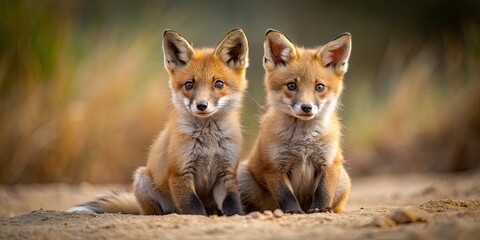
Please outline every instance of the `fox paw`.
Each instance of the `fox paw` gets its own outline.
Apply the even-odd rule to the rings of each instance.
[[[334,213],[333,208],[329,207],[324,207],[326,208],[313,208],[309,210],[308,211],[309,214],[314,213]]]
[[[239,215],[243,215],[243,213],[241,209],[239,199],[236,193],[228,193],[224,200],[223,205],[223,214],[227,216],[232,216],[237,214]]]
[[[287,210],[283,212],[286,214],[304,214],[305,212],[303,210],[299,209],[293,209],[291,210]]]

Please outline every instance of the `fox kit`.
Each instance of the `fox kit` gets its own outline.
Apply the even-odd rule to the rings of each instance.
[[[235,171],[242,139],[240,121],[240,109],[244,92],[247,86],[245,74],[248,63],[248,42],[242,29],[233,29],[215,48],[197,49],[192,47],[190,43],[174,31],[166,30],[164,34],[163,45],[165,67],[168,72],[173,106],[164,130],[160,133],[151,148],[146,166],[137,169],[134,176],[133,193],[116,193],[76,207],[72,211],[86,210],[96,212],[109,212],[140,213],[150,215],[176,213],[201,215],[214,214],[233,215],[242,213],[238,192],[238,188]]]
[[[348,199],[351,185],[349,176],[343,165],[344,159],[340,148],[341,134],[341,124],[336,113],[336,108],[343,86],[343,77],[346,72],[351,48],[351,34],[344,33],[322,47],[310,49],[295,46],[280,31],[268,30],[264,42],[264,55],[265,83],[267,94],[266,112],[262,118],[259,136],[248,160],[240,163],[238,177],[242,205],[246,212],[280,209],[287,213],[342,212]]]

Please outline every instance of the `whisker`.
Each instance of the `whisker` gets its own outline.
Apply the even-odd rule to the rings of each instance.
[[[246,93],[247,96],[254,101],[261,110],[265,110],[263,106],[258,103],[250,94]]]

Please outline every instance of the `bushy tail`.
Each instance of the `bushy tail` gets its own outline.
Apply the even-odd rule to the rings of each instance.
[[[75,206],[67,211],[71,212],[86,211],[90,212],[99,213],[116,213],[133,214],[140,215],[140,206],[132,192],[118,191],[113,191],[112,193],[106,196],[98,198],[96,200],[79,205]]]

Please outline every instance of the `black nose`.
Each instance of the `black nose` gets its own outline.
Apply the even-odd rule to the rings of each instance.
[[[312,105],[310,104],[302,104],[301,106],[302,112],[303,110],[306,114],[307,113],[311,112],[312,108]]]
[[[208,105],[206,101],[202,100],[201,100],[197,102],[196,107],[198,110],[203,111],[207,109]]]

